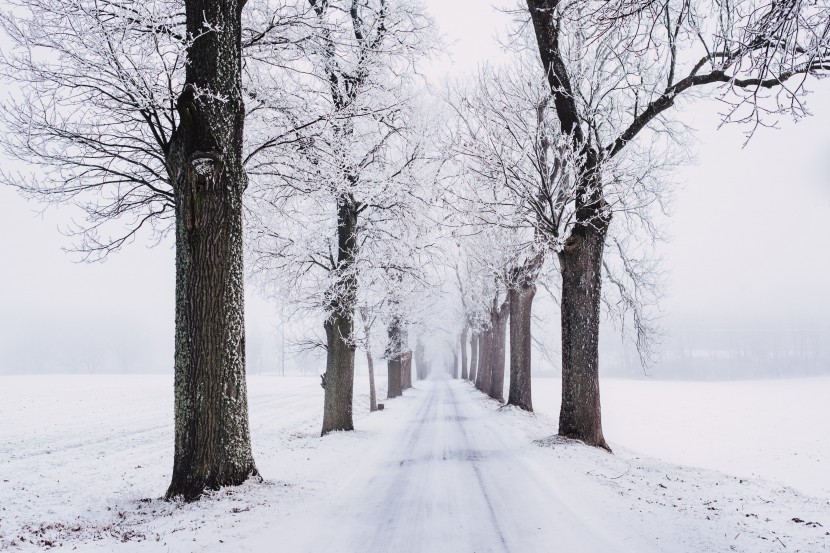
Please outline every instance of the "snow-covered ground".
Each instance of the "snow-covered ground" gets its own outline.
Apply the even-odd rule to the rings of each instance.
[[[603,426],[606,438],[616,448],[624,448],[677,464],[713,469],[748,478],[759,477],[793,487],[807,494],[830,496],[830,377],[710,382],[689,382],[606,379],[602,381]],[[548,378],[533,380],[534,410],[558,419],[560,379]]]
[[[254,456],[266,480],[223,490],[193,505],[160,501],[172,467],[172,378],[167,376],[87,376],[0,376],[0,549],[31,549],[56,546],[83,551],[236,551],[343,552],[630,551],[634,552],[797,551],[816,553],[830,549],[830,469],[820,470],[830,451],[829,378],[761,382],[697,383],[604,380],[603,387],[605,427],[614,455],[554,438],[557,381],[534,380],[534,401],[538,416],[503,408],[460,381],[434,379],[417,384],[405,397],[386,402],[386,411],[368,415],[366,393],[356,397],[356,432],[319,437],[323,393],[316,378],[251,377],[249,385]]]

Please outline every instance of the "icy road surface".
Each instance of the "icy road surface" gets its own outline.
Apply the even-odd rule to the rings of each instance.
[[[381,552],[504,552],[527,553],[548,551],[585,552],[650,551],[643,543],[632,548],[628,542],[634,536],[607,535],[596,507],[580,500],[580,494],[545,468],[543,451],[480,406],[481,397],[459,381],[437,378],[418,384],[423,390],[397,432],[360,462],[360,466],[343,466],[339,470],[346,481],[342,487],[304,510],[284,518],[264,534],[241,545],[259,551],[262,543],[280,543],[284,550],[298,553],[330,551]]]

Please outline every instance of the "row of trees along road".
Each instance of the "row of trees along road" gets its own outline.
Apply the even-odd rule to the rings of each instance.
[[[264,291],[323,322],[324,337],[303,342],[325,350],[323,433],[352,429],[355,348],[364,346],[373,376],[372,344],[382,341],[392,398],[411,383],[413,366],[408,337],[439,328],[461,349],[461,374],[495,399],[503,400],[509,320],[509,403],[531,410],[532,305],[537,286],[545,285],[560,303],[563,389],[559,433],[607,449],[602,430],[598,373],[598,332],[602,307],[629,327],[645,359],[654,328],[646,307],[660,295],[649,245],[659,231],[651,221],[668,193],[664,185],[685,129],[672,116],[678,106],[705,95],[727,107],[724,120],[746,124],[749,134],[783,115],[803,116],[808,76],[823,76],[828,68],[829,2],[744,0],[728,3],[705,0],[529,0],[515,9],[510,64],[486,67],[450,86],[439,102],[428,97],[417,66],[436,51],[433,25],[420,3],[397,0],[158,0],[126,3],[103,0],[11,0],[0,21],[13,49],[3,53],[0,68],[14,90],[2,103],[3,147],[7,155],[31,164],[31,174],[2,173],[2,181],[41,201],[79,206],[86,219],[71,230],[77,251],[87,259],[100,259],[142,235],[159,240],[172,231],[176,246],[175,462],[167,497],[198,498],[205,490],[241,482],[258,473],[251,453],[245,379],[243,253],[247,247],[250,272]],[[448,296],[459,301],[457,322],[439,321]],[[415,376],[426,377],[424,347],[415,352]],[[372,377],[371,409],[378,403]]]

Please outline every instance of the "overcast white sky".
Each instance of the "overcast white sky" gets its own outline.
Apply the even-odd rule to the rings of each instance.
[[[715,104],[697,105],[683,116],[698,129],[695,164],[678,169],[676,180],[683,186],[676,194],[674,215],[668,224],[673,240],[662,248],[670,278],[669,296],[664,304],[667,330],[679,327],[830,327],[830,290],[826,285],[830,268],[830,83],[813,84],[816,93],[807,100],[815,116],[796,125],[784,120],[780,130],[762,130],[744,149],[742,129],[729,127],[718,130]],[[41,216],[38,205],[26,202],[10,189],[0,188],[0,373],[36,370],[56,362],[101,370],[113,362],[135,370],[168,371],[172,365],[173,296],[173,254],[170,240],[151,250],[138,242],[101,264],[80,264],[60,249],[69,241],[57,231],[71,217],[71,211],[50,209]],[[428,1],[453,56],[437,60],[431,74],[472,69],[478,61],[500,56],[496,37],[510,19],[481,0]],[[273,368],[277,341],[276,310],[250,290],[247,310],[251,368]]]

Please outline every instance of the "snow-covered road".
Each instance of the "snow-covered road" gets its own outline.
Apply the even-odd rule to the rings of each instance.
[[[279,543],[292,552],[350,551],[368,553],[451,552],[583,552],[648,551],[641,545],[631,550],[621,536],[606,536],[596,510],[589,505],[579,505],[578,495],[563,497],[556,479],[545,473],[543,450],[530,443],[482,406],[483,398],[466,383],[441,377],[422,382],[404,421],[375,439],[378,445],[366,454],[358,466],[343,466],[338,469],[344,485],[295,513],[282,518],[272,527],[242,544],[243,549],[261,552],[263,543]]]
[[[729,393],[707,401],[705,414],[679,417],[690,388],[718,391],[726,384],[604,382],[614,454],[555,438],[556,418],[545,411],[558,398],[540,382],[534,380],[537,415],[502,406],[475,390],[470,383],[438,376],[422,382],[370,415],[363,381],[354,403],[356,431],[319,436],[323,394],[316,377],[252,377],[249,386],[253,448],[263,478],[208,494],[191,504],[161,501],[172,463],[172,379],[168,376],[53,375],[4,377],[0,383],[0,550],[37,551],[55,546],[82,552],[336,553],[635,552],[696,553],[712,551],[751,553],[830,551],[830,497],[805,477],[806,493],[754,474],[721,472],[681,466],[627,449],[631,436],[652,435],[639,441],[667,457],[679,439],[665,440],[668,429],[684,437],[683,446],[694,453],[712,446],[713,421],[732,418],[753,425],[754,417],[734,418],[735,400]],[[784,456],[810,457],[795,468],[806,470],[829,450],[827,432],[797,443],[769,439],[786,431],[790,405],[769,400],[766,433],[742,432],[747,457],[779,448]],[[830,379],[741,384],[741,392],[759,397],[786,384],[802,404],[810,405],[816,421],[826,421],[815,398],[826,397]],[[385,382],[381,374],[379,396],[385,396]]]

